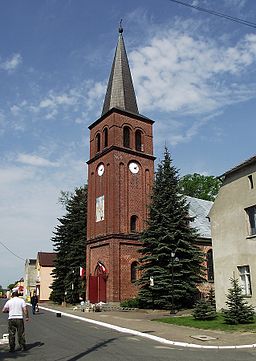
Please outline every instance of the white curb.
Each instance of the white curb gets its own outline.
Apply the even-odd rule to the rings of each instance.
[[[256,344],[245,345],[225,346],[220,346],[200,345],[191,343],[181,342],[172,341],[161,337],[148,334],[139,331],[133,330],[126,328],[99,321],[67,313],[61,311],[43,307],[40,304],[40,309],[55,313],[60,313],[65,316],[101,326],[115,330],[119,332],[126,333],[142,337],[153,340],[160,343],[172,346],[184,347],[189,348],[215,349],[239,349],[252,348],[256,348]]]

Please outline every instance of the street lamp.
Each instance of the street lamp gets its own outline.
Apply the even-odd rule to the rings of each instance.
[[[179,261],[178,257],[174,257],[176,256],[175,252],[171,252],[171,293],[172,291],[171,300],[171,309],[170,314],[175,314],[174,305],[174,264],[175,260],[177,262]]]

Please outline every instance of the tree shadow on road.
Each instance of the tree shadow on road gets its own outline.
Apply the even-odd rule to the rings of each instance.
[[[90,353],[95,351],[99,349],[100,348],[104,347],[108,344],[118,339],[116,338],[112,338],[106,341],[100,342],[96,344],[92,347],[85,351],[67,360],[68,361],[75,361],[80,359],[84,356],[90,354]]]

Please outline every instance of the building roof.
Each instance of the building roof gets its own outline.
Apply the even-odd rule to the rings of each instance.
[[[103,115],[113,108],[119,108],[135,114],[139,114],[138,110],[137,103],[130,70],[122,33],[123,33],[123,29],[120,25],[119,32],[119,36],[114,58],[111,71],[106,94],[103,107],[102,115]]]
[[[40,265],[46,267],[52,267],[54,266],[54,262],[56,258],[57,254],[52,252],[53,253],[47,252],[38,252],[38,258],[37,258]]]
[[[227,171],[223,174],[219,178],[227,176],[229,174],[239,170],[254,163],[256,163],[256,156],[252,156],[252,157],[246,160],[234,167]]]
[[[194,220],[190,223],[192,227],[197,229],[200,236],[200,237],[205,238],[211,238],[211,232],[210,221],[208,217],[208,215],[213,204],[213,202],[192,197],[186,196],[187,201],[189,204],[189,214],[193,219]]]
[[[35,265],[36,263],[36,259],[26,259],[26,260],[25,264],[28,265]]]

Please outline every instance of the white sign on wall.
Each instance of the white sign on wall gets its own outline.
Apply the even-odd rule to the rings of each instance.
[[[96,222],[103,221],[104,219],[104,194],[103,196],[97,197],[96,200]]]

